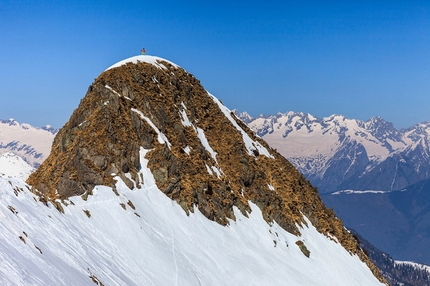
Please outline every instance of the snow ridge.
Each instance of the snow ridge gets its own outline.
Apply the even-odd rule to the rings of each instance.
[[[177,68],[179,67],[179,66],[170,61],[167,60],[156,56],[144,55],[137,55],[139,56],[134,56],[118,62],[111,66],[106,69],[105,71],[124,65],[128,63],[133,63],[142,62],[149,63],[161,69],[168,69],[160,62],[166,62]]]

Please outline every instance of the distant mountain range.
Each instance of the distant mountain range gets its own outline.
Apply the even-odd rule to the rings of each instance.
[[[385,191],[400,190],[419,181],[430,178],[430,122],[424,122],[406,129],[396,129],[392,124],[379,117],[374,117],[367,121],[349,119],[341,115],[334,115],[320,119],[307,113],[295,112],[279,113],[275,115],[254,118],[247,113],[234,110],[235,114],[255,132],[283,155],[310,180],[312,184],[318,187],[320,193],[326,193],[342,190],[378,190]]]
[[[21,124],[12,118],[8,120],[0,120],[0,155],[6,153],[11,152],[18,155],[35,168],[37,168],[49,154],[51,150],[51,145],[57,130],[48,125],[41,128],[37,128],[27,124]]]

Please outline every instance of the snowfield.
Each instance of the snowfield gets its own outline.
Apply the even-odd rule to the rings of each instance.
[[[258,207],[251,203],[252,211],[248,218],[235,209],[236,221],[230,221],[230,225],[225,227],[207,219],[197,209],[188,216],[178,204],[167,197],[157,187],[154,179],[147,166],[146,151],[141,147],[141,188],[130,189],[116,176],[117,195],[110,187],[97,186],[86,201],[79,197],[72,197],[62,205],[65,214],[59,212],[50,202],[47,206],[39,201],[20,178],[0,178],[0,285],[92,285],[99,281],[107,285],[381,285],[368,268],[357,256],[352,256],[339,244],[321,234],[307,221],[309,226],[301,229],[302,237],[297,237],[285,231],[275,223],[270,225],[265,222]],[[310,253],[309,259],[304,255],[296,244],[298,240],[303,241]]]
[[[0,177],[7,177],[11,178],[15,177],[20,178],[25,181],[29,176],[35,169],[25,162],[22,158],[15,154],[11,153],[5,153],[0,156]]]

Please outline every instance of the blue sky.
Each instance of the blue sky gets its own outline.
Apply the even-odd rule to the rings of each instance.
[[[394,124],[398,128],[404,128],[430,119],[430,2],[425,1],[174,1],[39,1],[1,0],[0,8],[0,119],[11,118],[37,126],[51,125],[59,128],[66,122],[94,79],[106,68],[118,61],[138,54],[143,46],[148,54],[163,57],[176,63],[197,77],[206,89],[223,101],[228,108],[247,111],[253,116],[291,111],[307,112],[319,117],[342,113],[346,117],[367,120],[374,116],[380,116]]]

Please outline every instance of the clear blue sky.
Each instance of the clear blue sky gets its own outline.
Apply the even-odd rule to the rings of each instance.
[[[319,117],[341,114],[351,118],[366,120],[374,116],[381,116],[401,129],[423,121],[430,121],[430,1],[186,1],[67,1],[37,0],[33,1],[1,0],[0,8],[0,119],[11,118],[37,126],[51,125],[59,128],[66,122],[94,79],[107,67],[121,60],[139,54],[140,48],[145,47],[148,54],[163,57],[176,63],[199,78],[206,89],[223,101],[228,108],[247,111],[253,116],[291,111],[307,112]]]

